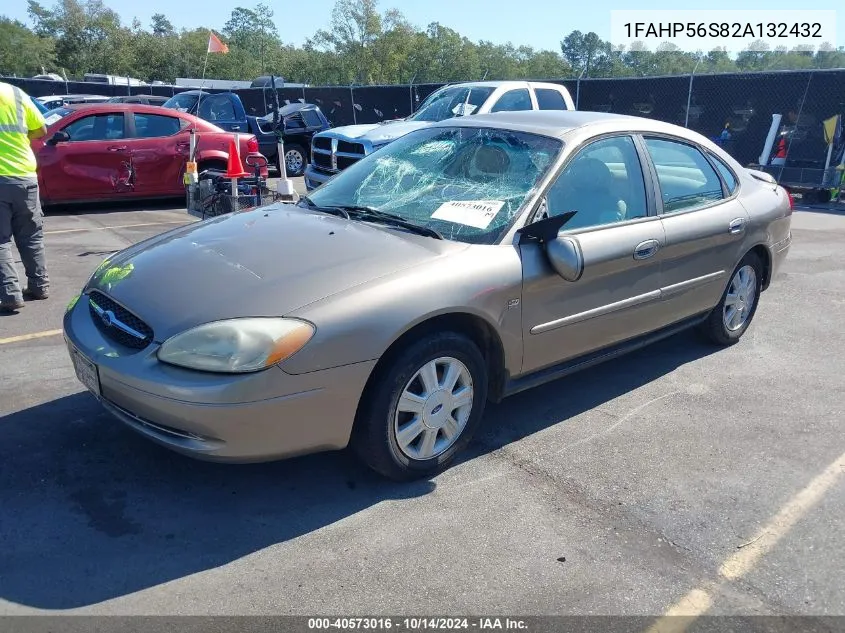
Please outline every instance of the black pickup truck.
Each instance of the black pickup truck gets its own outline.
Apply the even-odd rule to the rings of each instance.
[[[230,92],[214,94],[198,90],[189,90],[175,95],[164,103],[163,107],[175,109],[195,115],[212,123],[225,130],[253,134],[258,139],[260,151],[281,173],[277,147],[273,113],[260,117],[248,115],[238,95]],[[329,129],[331,124],[317,105],[305,103],[293,103],[279,108],[280,127],[284,147],[287,175],[291,177],[301,176],[310,160],[311,139],[315,133]]]

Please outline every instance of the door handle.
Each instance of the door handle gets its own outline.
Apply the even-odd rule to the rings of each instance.
[[[240,130],[241,128],[241,126],[236,124],[237,125],[232,125],[232,130]]]
[[[659,249],[660,245],[657,240],[652,239],[644,241],[637,245],[633,255],[634,259],[641,260],[652,257]]]
[[[731,234],[737,234],[741,233],[744,229],[745,225],[745,218],[736,218],[730,222],[729,226],[729,230]]]
[[[124,151],[128,148],[125,146],[109,146],[107,149],[112,152],[123,151]]]

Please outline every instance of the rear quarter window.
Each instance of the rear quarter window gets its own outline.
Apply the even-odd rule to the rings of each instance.
[[[722,177],[729,193],[731,196],[736,190],[738,185],[738,181],[733,171],[720,159],[712,154],[708,153],[713,162],[716,166],[717,170]]]

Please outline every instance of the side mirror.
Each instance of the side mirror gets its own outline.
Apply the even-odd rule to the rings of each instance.
[[[563,279],[572,282],[578,281],[582,276],[584,268],[584,257],[577,237],[571,236],[558,236],[560,229],[576,214],[575,210],[559,215],[545,218],[519,229],[520,239],[538,241],[544,245],[547,258],[554,269]]]
[[[46,143],[50,145],[55,145],[62,142],[66,142],[70,141],[70,136],[66,131],[59,131],[55,132],[53,136]]]
[[[582,251],[579,243],[576,237],[568,236],[557,237],[557,238],[546,244],[546,252],[549,260],[552,266],[555,270],[564,280],[572,282],[578,281],[582,276],[584,269],[584,260]]]

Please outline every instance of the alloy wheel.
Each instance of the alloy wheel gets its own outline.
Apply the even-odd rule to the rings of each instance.
[[[744,265],[737,271],[731,281],[724,303],[723,318],[726,329],[730,331],[735,331],[739,329],[746,323],[754,306],[757,289],[757,277],[754,267],[750,265]]]
[[[474,396],[472,376],[464,363],[454,357],[441,357],[428,362],[415,373],[401,393],[394,418],[394,431],[397,444],[402,453],[411,459],[420,460],[432,459],[446,452],[460,437],[470,417]]]

